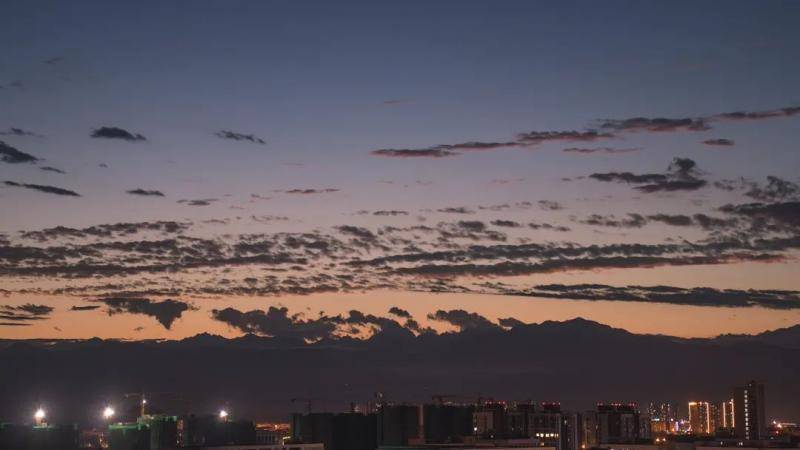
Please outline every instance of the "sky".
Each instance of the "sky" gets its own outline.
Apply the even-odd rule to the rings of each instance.
[[[582,317],[636,332],[692,337],[759,332],[800,324],[800,186],[800,87],[796,77],[800,67],[800,3],[788,1],[737,2],[593,2],[461,1],[345,2],[301,1],[81,2],[13,1],[0,18],[0,339],[63,338],[179,339],[205,332],[231,337],[249,333],[278,336],[323,322],[335,324],[335,335],[353,334],[352,309],[375,317],[358,323],[375,332],[386,317],[417,333],[458,330],[451,311],[471,312],[495,322],[510,318],[527,323]],[[312,340],[326,336],[317,331],[303,336]]]

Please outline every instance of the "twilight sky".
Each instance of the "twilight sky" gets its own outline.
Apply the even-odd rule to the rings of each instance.
[[[297,332],[311,341],[331,334],[366,334],[390,320],[419,333],[460,328],[465,317],[538,322],[579,316],[638,332],[693,336],[759,332],[800,323],[800,177],[800,82],[800,4],[791,1],[651,2],[404,1],[400,2],[246,1],[122,2],[13,1],[0,17],[0,338],[180,338],[203,332],[234,336],[249,332],[275,336]],[[374,315],[357,320],[351,309]]]

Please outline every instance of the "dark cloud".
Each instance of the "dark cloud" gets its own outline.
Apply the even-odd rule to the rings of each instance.
[[[190,199],[192,200],[186,199],[178,200],[177,204],[178,203],[184,204],[190,206],[208,206],[212,203],[217,201],[219,199],[209,198],[207,199]]]
[[[800,291],[766,290],[738,290],[728,289],[724,290],[705,287],[687,288],[668,286],[626,286],[620,287],[598,284],[565,285],[561,284],[540,285],[527,289],[509,288],[500,284],[489,284],[492,290],[507,295],[514,295],[575,300],[637,302],[657,303],[713,307],[730,307],[741,308],[758,307],[783,310],[800,309]]]
[[[395,306],[394,306],[389,309],[389,313],[397,316],[400,317],[409,319],[413,317],[411,315],[408,311]]]
[[[505,234],[494,230],[489,229],[485,223],[481,221],[473,220],[475,221],[459,221],[455,223],[448,223],[442,222],[436,225],[435,231],[439,233],[439,241],[443,243],[450,243],[454,239],[466,239],[474,241],[488,240],[493,241],[505,241],[507,238]]]
[[[170,329],[175,320],[181,317],[184,312],[193,309],[190,304],[179,300],[167,299],[159,302],[146,298],[111,297],[95,300],[107,306],[109,315],[124,313],[145,315],[155,318],[165,329]]]
[[[734,205],[730,204],[721,207],[720,211],[730,214],[749,218],[753,223],[753,228],[770,228],[774,231],[800,231],[800,201],[790,201],[792,202],[772,203],[754,203]]]
[[[96,237],[107,238],[127,236],[150,231],[171,234],[181,233],[189,228],[191,224],[187,222],[163,221],[155,221],[151,222],[119,223],[97,225],[80,229],[61,226],[34,231],[28,231],[20,233],[20,236],[25,239],[30,239],[42,242],[62,238],[74,238],[81,239],[89,237]]]
[[[52,172],[60,174],[66,174],[66,172],[60,169],[54,167],[48,166],[44,166],[40,167],[40,170]]]
[[[285,338],[306,341],[318,341],[324,339],[335,339],[341,335],[350,335],[359,334],[359,330],[351,328],[355,326],[367,326],[374,327],[374,332],[397,334],[412,336],[411,331],[392,319],[372,315],[353,310],[346,316],[339,315],[335,316],[322,315],[314,319],[305,319],[302,314],[289,315],[288,308],[270,306],[267,311],[255,310],[244,312],[231,308],[212,311],[212,318],[227,324],[243,332],[278,338]]]
[[[606,154],[610,155],[623,154],[635,153],[641,151],[641,148],[625,148],[603,147],[588,148],[582,147],[571,147],[562,149],[562,151],[567,153],[584,154]]]
[[[680,227],[697,226],[707,229],[712,229],[727,228],[733,225],[729,220],[711,217],[704,214],[697,214],[693,216],[681,214],[668,214],[660,213],[658,214],[644,215],[636,213],[628,213],[626,217],[617,218],[615,215],[608,215],[592,214],[578,222],[588,225],[621,228],[640,228],[652,222],[659,222],[667,225]]]
[[[761,111],[739,111],[700,117],[680,118],[652,118],[640,117],[618,120],[602,120],[599,125],[600,129],[621,132],[666,132],[689,131],[706,131],[711,129],[711,122],[723,120],[735,121],[756,120],[794,116],[800,114],[800,107],[793,106],[778,109]],[[729,144],[708,144],[712,145],[731,145]]]
[[[713,116],[715,119],[732,120],[757,120],[773,118],[790,117],[800,114],[800,107],[795,106],[791,107],[787,107],[773,110],[755,111],[740,111],[725,113]]]
[[[460,155],[456,152],[435,148],[428,149],[383,149],[375,150],[370,152],[372,155],[395,158],[444,158]]]
[[[582,220],[580,222],[587,225],[608,227],[627,228],[640,228],[647,224],[645,217],[639,214],[629,213],[627,217],[619,219],[612,215],[605,215],[593,214]]]
[[[90,136],[94,138],[119,139],[131,142],[141,141],[145,141],[146,139],[142,134],[133,133],[121,128],[103,126],[94,130],[93,131]]]
[[[400,158],[413,158],[417,157],[434,158],[441,158],[461,155],[462,152],[483,151],[510,148],[522,148],[534,146],[545,142],[560,141],[588,142],[615,137],[610,133],[599,132],[594,130],[586,131],[535,131],[524,133],[519,133],[514,141],[493,142],[471,141],[454,144],[443,144],[422,148],[384,149],[372,150],[371,155]]]
[[[224,139],[228,139],[238,141],[246,141],[262,145],[266,144],[265,140],[256,136],[252,134],[245,134],[232,131],[228,130],[222,130],[214,134],[218,137]]]
[[[86,306],[72,306],[69,311],[92,311],[101,308],[101,306],[97,305],[90,305]]]
[[[600,128],[603,129],[625,132],[665,132],[688,131],[705,131],[711,129],[705,118],[682,118],[678,119],[664,118],[653,118],[638,117],[634,118],[619,120],[605,120],[600,123]]]
[[[448,207],[437,209],[436,211],[441,213],[456,214],[473,214],[476,212],[466,207],[462,206],[460,207]]]
[[[502,327],[507,328],[513,328],[522,326],[526,325],[526,323],[514,318],[500,318],[499,317],[498,322]]]
[[[490,321],[484,317],[476,313],[470,313],[464,310],[457,309],[448,311],[442,310],[438,310],[434,313],[430,313],[427,317],[429,320],[445,322],[457,327],[462,332],[466,330],[494,330],[499,329],[498,325]]]
[[[666,173],[634,174],[630,172],[620,172],[598,173],[591,174],[589,177],[596,180],[606,182],[615,182],[633,184],[639,184],[634,188],[647,193],[660,192],[683,191],[691,191],[699,189],[707,185],[707,181],[701,178],[702,173],[698,170],[694,161],[688,158],[675,158],[669,166]]]
[[[399,267],[391,269],[390,273],[405,276],[440,277],[475,277],[490,276],[494,277],[513,276],[608,269],[650,268],[656,267],[729,264],[749,261],[758,262],[775,262],[784,260],[783,257],[764,253],[758,254],[745,253],[734,255],[662,256],[626,256],[555,259],[537,263],[529,262],[503,262],[488,264],[465,263],[461,264],[426,264],[409,267]]]
[[[368,240],[373,240],[376,238],[375,234],[371,231],[365,228],[355,226],[345,225],[336,227],[339,231],[345,234],[351,235],[361,239]]]
[[[554,201],[546,200],[539,200],[538,203],[539,207],[544,210],[553,211],[560,210],[564,209],[563,205],[558,202]]]
[[[271,305],[267,311],[256,310],[244,312],[231,308],[226,308],[221,310],[213,309],[212,318],[247,333],[252,333],[274,337],[281,337],[301,339],[318,340],[331,336],[336,329],[336,324],[323,320],[303,320],[300,315],[289,316],[287,307],[276,308]]]
[[[27,137],[43,137],[40,134],[20,128],[15,127],[11,127],[5,131],[0,131],[0,136],[6,136]]]
[[[668,225],[675,226],[689,226],[694,223],[692,218],[686,215],[678,214],[656,214],[652,215],[648,215],[647,219],[651,221],[661,222]]]
[[[766,185],[762,185],[757,183],[749,183],[750,188],[744,195],[759,201],[768,202],[775,202],[796,199],[800,199],[800,186],[796,183],[773,176],[768,176]]]
[[[21,151],[2,141],[0,141],[0,161],[13,164],[20,163],[34,163],[40,160],[39,158]]]
[[[33,321],[45,320],[52,312],[55,308],[45,305],[41,305],[29,303],[17,306],[7,305],[0,305],[0,320],[18,323],[23,323]]]
[[[733,140],[724,138],[717,138],[715,139],[709,139],[702,141],[703,144],[711,146],[732,146],[736,144]]]
[[[294,189],[282,191],[283,193],[293,195],[310,195],[331,193],[335,193],[340,191],[340,189],[330,188],[325,188],[323,189]]]
[[[46,193],[64,196],[68,196],[81,197],[78,193],[70,190],[51,186],[34,184],[20,183],[15,182],[11,181],[5,181],[4,184],[11,187],[16,187],[34,190]]]
[[[599,132],[595,130],[581,131],[576,131],[535,131],[517,134],[517,138],[519,142],[528,145],[534,145],[546,142],[556,141],[579,142],[591,142],[603,139],[608,139],[616,137],[613,133]]]
[[[535,230],[539,230],[543,229],[548,230],[552,230],[562,232],[567,232],[571,231],[571,228],[565,226],[559,225],[555,225],[547,223],[542,223],[532,222],[528,224],[528,227]]]
[[[520,202],[515,202],[514,204],[502,203],[504,204],[484,205],[478,206],[478,209],[483,210],[500,211],[512,209],[523,209],[521,210],[530,209],[533,205],[533,203],[526,201],[522,201]]]
[[[163,197],[165,196],[161,191],[157,190],[148,190],[140,188],[129,190],[125,192],[132,195],[145,196],[154,196]]]
[[[372,215],[379,216],[406,216],[409,214],[407,211],[399,210],[380,210],[372,212]]]
[[[491,222],[492,225],[500,227],[514,228],[518,228],[522,226],[520,223],[514,221],[508,220],[495,220]]]

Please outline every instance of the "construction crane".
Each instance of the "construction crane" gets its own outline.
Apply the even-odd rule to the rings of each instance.
[[[148,397],[159,395],[164,395],[175,394],[171,392],[150,392],[146,394],[143,390],[140,392],[128,393],[124,394],[124,398],[130,398],[132,397],[140,399],[140,417],[146,416],[146,410],[148,402]]]

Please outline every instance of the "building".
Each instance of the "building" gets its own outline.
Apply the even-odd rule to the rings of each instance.
[[[422,407],[423,415],[424,439],[426,443],[453,443],[462,442],[465,436],[469,436],[473,434],[473,414],[476,408],[472,405],[444,404],[427,404]]]
[[[517,403],[507,411],[507,424],[509,432],[509,436],[512,438],[520,438],[529,437],[530,419],[531,415],[536,409],[536,405],[529,402]]]
[[[29,450],[77,450],[79,441],[79,433],[76,426],[61,426],[49,424],[45,424],[34,426],[5,423],[0,423],[0,449]]]
[[[711,408],[711,404],[706,401],[689,401],[688,406],[689,420],[691,432],[694,434],[708,435],[713,433],[717,427],[713,426],[712,418],[713,414]]]
[[[767,439],[767,425],[765,415],[765,392],[764,385],[755,381],[750,381],[744,386],[734,388],[733,398],[734,433],[737,438],[749,440]]]
[[[596,423],[597,443],[601,445],[605,444],[634,443],[640,439],[640,416],[637,404],[633,403],[624,404],[622,403],[616,403],[602,404],[597,404],[596,415]]]
[[[140,417],[138,421],[148,427],[150,432],[149,441],[150,443],[149,450],[172,450],[176,449],[178,444],[177,431],[177,425],[178,419],[176,416],[162,415],[148,415]]]
[[[475,435],[490,439],[501,437],[507,437],[509,433],[507,417],[506,404],[499,402],[487,402],[479,405],[473,414],[473,431]]]
[[[717,407],[718,415],[718,428],[721,428],[725,430],[732,431],[735,424],[733,398],[719,403],[718,408]]]
[[[648,413],[650,417],[650,422],[651,432],[655,435],[662,435],[674,433],[677,416],[677,406],[668,402],[663,402],[661,403],[650,403],[648,409]]]
[[[500,440],[477,440],[474,442],[470,442],[458,444],[415,444],[407,446],[384,446],[378,447],[378,450],[476,450],[480,449],[503,450],[556,450],[552,447],[543,446],[535,440],[527,439],[502,439]]]
[[[254,422],[243,420],[234,420],[230,418],[222,419],[216,415],[189,415],[177,419],[177,438],[179,447],[192,447],[238,445],[249,445],[256,444],[256,434]]]
[[[420,406],[402,404],[398,405],[382,404],[379,408],[377,415],[377,442],[379,446],[406,446],[410,443],[422,441],[424,438],[424,428],[422,424],[423,419]]]
[[[108,436],[109,450],[150,450],[150,429],[146,424],[137,422],[138,423],[125,423],[111,424],[108,428]]]
[[[333,420],[334,414],[330,413],[312,413],[306,414],[294,413],[291,419],[291,438],[292,442],[308,443],[322,443],[326,449],[330,449],[333,444],[333,429],[334,425]]]
[[[319,443],[314,444],[282,444],[270,445],[266,444],[246,445],[219,446],[201,447],[195,447],[191,450],[326,450],[323,444]]]
[[[256,444],[261,444],[278,445],[291,438],[291,429],[289,424],[269,424],[265,423],[256,425]]]
[[[582,413],[563,413],[561,419],[561,433],[559,445],[559,450],[580,450],[585,441]]]
[[[322,444],[326,450],[374,450],[377,442],[377,414],[347,413],[336,414],[330,413],[311,413],[309,414],[296,414],[292,415],[291,434],[291,442]]]

